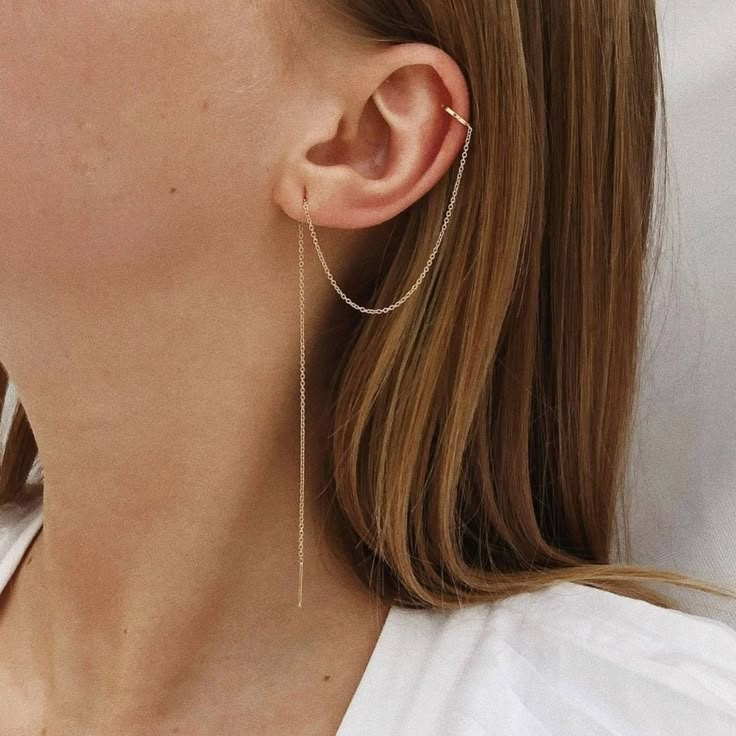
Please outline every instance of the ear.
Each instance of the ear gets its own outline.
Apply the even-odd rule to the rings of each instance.
[[[450,168],[461,150],[467,134],[467,127],[442,109],[447,104],[469,123],[469,93],[462,71],[453,59],[439,48],[424,43],[406,43],[370,50],[370,56],[360,70],[345,69],[343,94],[314,101],[310,108],[313,136],[326,129],[335,131],[329,138],[321,140],[306,138],[290,155],[274,187],[273,198],[290,218],[304,222],[303,198],[306,192],[310,215],[315,225],[332,228],[365,228],[386,222],[410,206],[430,190]]]

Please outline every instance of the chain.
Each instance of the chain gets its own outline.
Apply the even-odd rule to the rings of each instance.
[[[467,133],[460,159],[459,166],[449,203],[437,240],[423,269],[417,280],[405,294],[393,304],[378,308],[363,307],[352,300],[342,291],[336,282],[324,258],[310,215],[306,195],[303,199],[303,207],[312,239],[323,268],[330,282],[340,297],[353,308],[364,313],[373,314],[385,314],[400,306],[415,292],[426,276],[434,260],[444,237],[454,207],[459,186],[465,165],[473,128],[451,108],[442,106],[446,112],[467,127]],[[302,608],[304,551],[305,461],[305,387],[304,272],[304,243],[303,224],[300,220],[298,224],[299,248],[299,292],[300,314],[300,485],[299,512],[298,555],[299,571],[298,594],[298,607]]]
[[[305,455],[305,331],[304,324],[305,320],[304,295],[304,245],[303,230],[300,222],[299,233],[299,276],[300,332],[300,463],[299,529],[298,544],[299,579],[298,592],[298,607],[302,607],[304,549],[304,537]]]
[[[353,308],[364,313],[373,314],[385,314],[395,309],[406,301],[416,290],[426,276],[432,264],[444,237],[454,207],[459,186],[462,177],[472,132],[472,128],[469,126],[460,160],[458,172],[449,203],[435,246],[431,252],[427,262],[417,280],[406,293],[397,301],[390,305],[378,308],[363,307],[352,300],[343,292],[336,282],[326,262],[318,241],[311,218],[306,197],[302,202],[311,236],[324,270],[330,282],[341,298]],[[302,224],[299,222],[300,238],[302,234]]]

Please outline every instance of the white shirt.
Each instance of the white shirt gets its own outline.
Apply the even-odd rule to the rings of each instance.
[[[516,595],[497,604],[474,604],[449,612],[391,608],[368,664],[336,735],[344,736],[736,736],[736,631],[723,622],[667,609],[578,584],[560,583],[540,591]],[[42,502],[0,505],[0,591],[4,588],[42,524]]]

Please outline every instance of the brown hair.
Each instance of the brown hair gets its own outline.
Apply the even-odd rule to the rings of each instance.
[[[433,268],[414,297],[390,315],[359,317],[332,385],[331,444],[322,492],[325,516],[343,552],[365,584],[391,603],[411,607],[452,607],[462,602],[495,600],[560,581],[578,582],[676,609],[677,603],[642,583],[665,582],[723,595],[736,595],[714,585],[655,568],[610,563],[614,539],[628,548],[626,524],[616,524],[616,505],[623,491],[648,280],[649,245],[658,242],[662,197],[655,196],[658,111],[665,154],[666,128],[654,0],[322,0],[324,7],[357,34],[384,43],[423,41],[444,49],[461,65],[470,89],[473,141],[453,217]],[[456,172],[450,170],[440,184],[396,219],[390,263],[369,290],[377,305],[390,303],[413,283],[439,230]],[[0,501],[43,489],[26,481],[38,449],[21,404],[14,417],[0,471]]]

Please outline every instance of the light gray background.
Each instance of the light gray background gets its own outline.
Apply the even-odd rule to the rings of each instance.
[[[650,324],[641,373],[641,389],[630,469],[631,561],[673,569],[736,587],[736,306],[736,7],[734,0],[661,0],[658,5],[668,118],[671,185],[668,195],[668,228],[651,307]],[[663,590],[676,595],[692,613],[717,617],[736,628],[736,602],[684,592],[667,585]]]
[[[653,296],[631,468],[630,511],[633,561],[666,567],[736,587],[736,139],[736,4],[733,0],[660,0],[658,10],[667,113],[670,177],[667,236]],[[689,593],[676,595],[692,612],[717,617],[736,628],[736,601]],[[664,592],[677,593],[677,589],[666,585]]]

